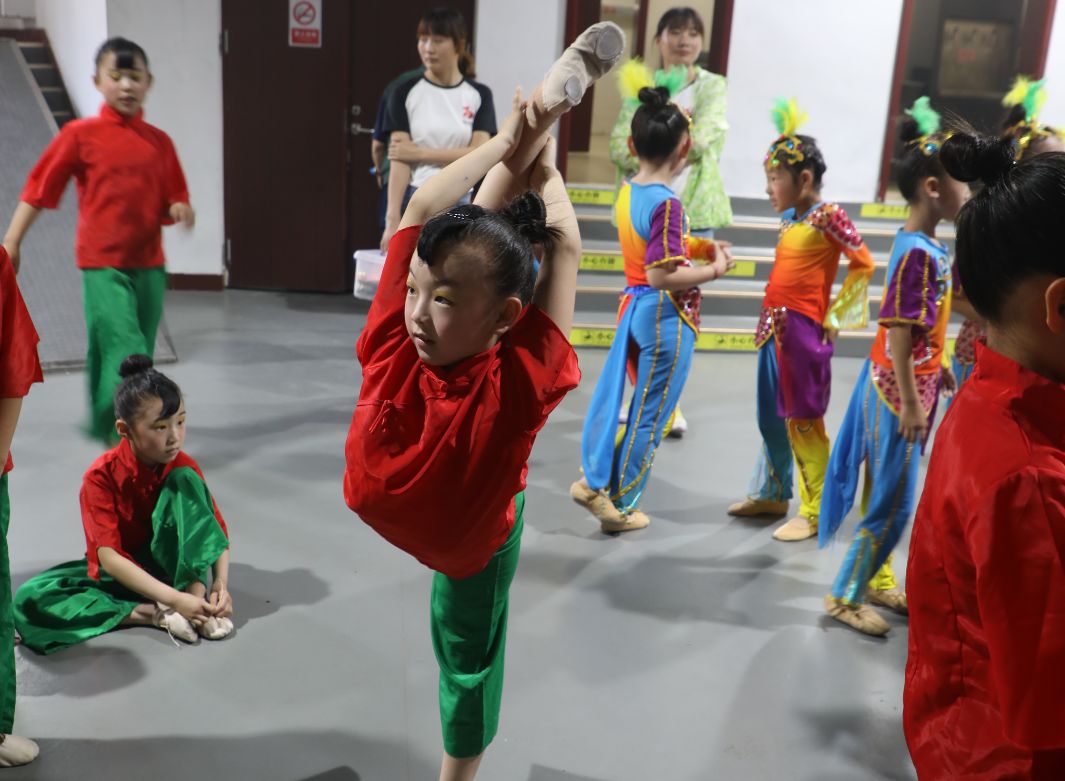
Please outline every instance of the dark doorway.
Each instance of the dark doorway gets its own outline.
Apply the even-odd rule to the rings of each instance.
[[[377,186],[371,173],[370,137],[364,130],[372,127],[380,93],[391,78],[418,65],[416,30],[422,12],[440,3],[429,0],[406,0],[401,3],[353,3],[348,0],[323,0],[321,48],[293,48],[288,45],[288,2],[284,0],[222,0],[225,210],[229,283],[232,287],[337,293],[351,288],[353,250],[378,245]],[[471,35],[474,29],[473,0],[449,3],[465,14]]]
[[[957,115],[984,132],[998,132],[1004,113],[1001,100],[1016,74],[1024,74],[1038,78],[1043,75],[1056,0],[904,0],[890,115],[881,168],[880,198],[893,183],[890,162],[899,151],[897,116],[920,96],[928,94],[934,107],[946,116]]]

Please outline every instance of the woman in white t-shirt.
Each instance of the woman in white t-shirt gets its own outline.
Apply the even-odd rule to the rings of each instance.
[[[391,169],[388,185],[388,202],[385,225],[380,246],[385,251],[413,191],[442,168],[486,141],[497,132],[495,113],[490,88],[471,79],[474,74],[474,58],[466,49],[467,37],[465,21],[458,11],[443,8],[432,10],[423,15],[418,28],[418,49],[425,71],[399,84],[391,92],[382,130],[390,135],[389,154]]]

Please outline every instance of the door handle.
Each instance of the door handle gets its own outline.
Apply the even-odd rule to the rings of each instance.
[[[350,125],[350,133],[353,135],[367,134],[372,135],[374,131],[372,127],[365,127],[357,122],[352,122]]]

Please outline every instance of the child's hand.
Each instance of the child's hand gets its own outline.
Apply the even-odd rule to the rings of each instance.
[[[913,444],[923,441],[928,427],[927,417],[919,402],[907,402],[903,401],[899,421],[899,432],[907,442]]]
[[[230,617],[233,613],[233,605],[232,598],[226,587],[225,583],[216,579],[212,586],[211,592],[209,596],[209,603],[212,609],[212,612],[215,617]]]
[[[193,229],[195,222],[195,213],[192,207],[186,203],[175,203],[170,206],[169,215],[173,221],[187,229]]]
[[[13,268],[16,274],[18,273],[20,264],[20,247],[18,244],[5,242],[3,246],[9,257]]]
[[[507,158],[513,152],[520,140],[525,124],[525,105],[521,100],[521,90],[518,86],[512,101],[512,111],[504,121],[496,137],[505,143],[508,150],[506,154]]]
[[[204,600],[192,594],[182,592],[173,602],[170,606],[176,611],[195,625],[202,625],[211,615],[213,611],[210,604]]]
[[[393,138],[390,142],[388,149],[388,156],[390,160],[402,162],[411,165],[416,165],[422,163],[422,147],[407,139]]]
[[[942,369],[941,381],[942,395],[946,398],[952,398],[956,393],[958,389],[958,385],[956,377],[951,368],[944,366]]]

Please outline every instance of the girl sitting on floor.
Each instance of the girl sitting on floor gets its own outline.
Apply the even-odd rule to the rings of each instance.
[[[147,355],[131,355],[124,360],[119,371],[123,380],[115,395],[116,430],[121,439],[118,445],[98,458],[85,475],[80,498],[87,547],[85,558],[55,566],[21,585],[15,597],[15,621],[24,645],[45,655],[122,626],[155,626],[190,644],[200,636],[215,641],[233,632],[231,596],[228,591],[229,534],[196,462],[181,451],[185,436],[185,407],[178,385],[154,368]],[[209,570],[213,573],[210,595],[206,592]]]

